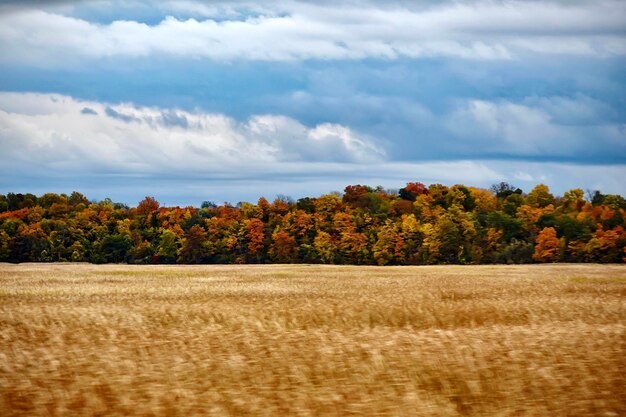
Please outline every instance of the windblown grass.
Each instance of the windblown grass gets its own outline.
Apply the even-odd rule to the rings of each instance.
[[[0,265],[0,415],[5,416],[174,416],[212,415],[217,416],[353,416],[626,416],[626,266],[563,265],[534,266],[416,267],[232,266],[9,265]]]

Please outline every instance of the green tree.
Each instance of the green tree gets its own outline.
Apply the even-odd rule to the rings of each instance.
[[[533,188],[526,198],[527,204],[533,207],[543,208],[551,204],[555,204],[555,200],[554,196],[550,193],[548,185],[543,184],[539,184]]]
[[[105,262],[114,263],[119,263],[127,260],[128,251],[132,248],[132,241],[127,235],[117,234],[110,235],[107,235],[102,241],[100,247],[100,253]]]
[[[161,263],[171,264],[176,262],[176,259],[178,251],[177,237],[173,231],[169,230],[164,230],[160,236],[158,247],[156,253]]]

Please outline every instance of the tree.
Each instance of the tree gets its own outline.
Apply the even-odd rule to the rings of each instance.
[[[245,222],[247,245],[247,251],[250,257],[258,262],[263,261],[263,251],[265,243],[265,226],[263,222],[256,217]]]
[[[502,232],[502,237],[505,242],[510,242],[513,238],[522,238],[522,222],[516,218],[500,211],[493,211],[495,212],[488,213],[485,220],[485,225],[490,228],[493,228]]]
[[[295,238],[298,243],[308,242],[309,244],[312,240],[314,235],[314,225],[313,216],[302,210],[298,209],[287,214],[283,219],[282,225],[287,232]]]
[[[114,263],[119,263],[126,260],[128,252],[132,246],[132,241],[127,235],[117,234],[107,235],[102,241],[100,247],[100,253],[105,262]]]
[[[11,238],[7,232],[3,230],[0,230],[0,262],[5,262],[9,260],[10,256],[10,242]]]
[[[432,200],[432,204],[443,207],[443,208],[447,208],[447,204],[448,200],[446,199],[449,189],[447,186],[440,184],[431,184],[429,187],[429,193]]]
[[[317,198],[315,204],[315,213],[321,215],[329,219],[333,217],[335,213],[340,210],[342,205],[342,201],[337,195],[333,194],[326,194]]]
[[[335,263],[335,259],[337,252],[337,248],[330,234],[321,230],[317,235],[314,240],[314,246],[320,259],[323,263],[330,264]]]
[[[472,194],[468,188],[464,186],[460,185],[455,185],[450,187],[449,191],[445,198],[446,200],[446,207],[450,207],[454,205],[458,206],[466,211],[472,211],[476,205]]]
[[[273,262],[282,263],[293,263],[295,260],[296,249],[295,244],[295,239],[283,230],[277,230],[272,235],[272,243],[269,250],[269,255]]]
[[[498,199],[504,199],[513,194],[522,194],[522,190],[511,185],[506,182],[500,182],[500,183],[492,185],[490,189]]]
[[[393,203],[388,213],[393,216],[400,216],[413,213],[414,206],[412,202],[408,200],[404,199],[399,199]]]
[[[560,239],[558,239],[556,230],[552,227],[543,228],[536,239],[535,252],[534,250],[533,259],[538,262],[557,262],[560,258],[560,250],[562,247],[562,243]]]
[[[368,246],[368,240],[365,234],[357,232],[354,230],[351,230],[342,232],[338,244],[338,249],[342,263],[357,264],[365,264],[370,262],[370,252]]]
[[[273,202],[270,207],[270,213],[271,213],[277,216],[283,216],[288,213],[291,208],[293,204],[291,198],[282,195],[278,195]]]
[[[269,217],[270,209],[270,205],[268,201],[264,197],[260,197],[257,202],[257,206],[260,210],[262,214],[262,221],[267,222]]]
[[[261,219],[263,215],[261,209],[257,206],[247,202],[242,202],[240,210],[243,218],[246,219],[253,219],[251,218]]]
[[[146,215],[155,211],[159,209],[160,205],[153,197],[146,196],[143,200],[139,202],[135,211],[137,215]]]
[[[343,203],[356,208],[359,207],[363,208],[367,206],[367,197],[369,193],[373,192],[373,189],[371,187],[360,185],[349,185],[345,187],[344,192],[342,199]]]
[[[587,190],[587,199],[595,206],[603,204],[604,199],[606,195],[602,194],[599,190]]]
[[[521,194],[513,193],[500,202],[501,207],[502,211],[511,216],[516,216],[519,208],[524,205],[524,199]]]
[[[454,205],[447,213],[439,217],[435,225],[435,229],[434,238],[439,242],[438,249],[438,261],[447,264],[468,263],[472,261],[471,256],[471,247],[476,233],[475,229],[474,222],[470,215],[461,211]]]
[[[199,225],[195,225],[188,230],[183,238],[181,247],[178,252],[178,261],[182,263],[196,264],[203,262],[207,254],[206,248],[204,245],[206,238],[206,233]]]
[[[65,195],[61,195],[53,193],[46,193],[37,199],[37,205],[38,205],[44,208],[48,208],[56,203],[61,204],[67,204],[67,198]]]
[[[217,208],[217,204],[211,201],[207,200],[206,200],[201,203],[201,208],[204,209],[213,209]]]
[[[565,209],[578,211],[584,203],[584,191],[579,188],[573,189],[565,192],[562,198],[562,204]]]
[[[428,188],[420,182],[408,182],[405,187],[400,189],[398,192],[400,198],[405,200],[414,201],[419,195],[428,194],[429,192]]]
[[[395,224],[390,220],[387,221],[380,229],[375,243],[372,248],[373,256],[378,265],[386,265],[391,263],[396,264],[401,264],[405,262],[404,243],[402,235],[396,224]]]
[[[489,190],[472,187],[468,187],[469,190],[472,196],[474,202],[475,208],[474,207],[475,212],[485,214],[496,210],[498,201],[494,196]]]
[[[554,196],[550,193],[548,185],[543,184],[539,184],[533,188],[526,198],[526,203],[533,207],[543,208],[549,206],[547,205],[555,204],[555,200]]]
[[[303,197],[305,198],[298,199],[296,205],[297,209],[301,210],[309,214],[314,213],[315,211],[315,201],[313,198],[307,197]]]
[[[207,205],[201,209],[193,207],[161,207],[153,197],[147,197],[132,209],[108,199],[93,204],[77,191],[70,195],[49,193],[42,195],[11,193],[0,195],[0,261],[67,261],[164,263],[239,262],[313,262],[363,264],[411,264],[501,262],[507,263],[542,262],[624,262],[626,242],[626,200],[620,195],[595,193],[591,194],[592,203],[583,199],[582,189],[571,189],[558,198],[553,197],[546,185],[539,184],[525,197],[521,191],[505,183],[493,187],[492,192],[461,185],[447,186],[434,184],[427,188],[422,183],[409,183],[398,193],[361,185],[346,186],[342,199],[338,193],[302,198],[296,204],[286,197],[280,197],[271,204],[261,197],[256,205],[244,202],[237,205]]]
[[[590,261],[609,263],[610,262],[624,262],[623,258],[626,253],[626,230],[620,226],[610,230],[604,230],[600,225],[594,237],[588,241],[584,248],[585,254],[585,260]]]
[[[514,239],[512,239],[510,243],[505,246],[494,254],[494,260],[496,263],[515,264],[523,264],[532,263],[534,251],[534,247],[532,243]]]
[[[141,264],[145,264],[150,263],[155,253],[155,251],[152,245],[149,241],[145,240],[134,246],[131,250],[129,254],[129,261],[133,263]]]
[[[612,194],[609,194],[605,195],[603,200],[603,204],[610,208],[614,210],[620,210],[618,209],[626,210],[626,199],[619,195]]]
[[[17,235],[15,241],[15,246],[13,247],[12,260],[23,261],[33,261],[37,262],[42,261],[49,261],[48,257],[50,246],[46,232],[42,229],[41,222],[30,224],[24,224],[20,225],[17,231]]]
[[[73,191],[68,199],[68,204],[74,207],[80,205],[78,204],[82,204],[87,207],[90,203],[88,199],[82,194],[78,192],[74,191],[74,193]]]

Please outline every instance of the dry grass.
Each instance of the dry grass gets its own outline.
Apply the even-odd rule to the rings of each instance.
[[[579,265],[443,267],[216,266],[163,267],[67,265],[0,265],[0,416],[20,415],[55,416],[129,415],[146,416],[190,415],[313,416],[457,416],[621,416],[626,415],[626,266]]]

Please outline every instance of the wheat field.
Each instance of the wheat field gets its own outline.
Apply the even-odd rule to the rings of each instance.
[[[0,416],[486,416],[626,416],[626,266],[574,265],[385,267],[317,266],[153,266],[53,264],[0,265]]]

